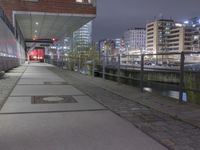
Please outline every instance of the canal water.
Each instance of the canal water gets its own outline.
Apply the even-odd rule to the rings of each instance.
[[[164,96],[172,98],[176,100],[180,99],[179,98],[179,91],[169,90],[161,90],[156,88],[155,90],[155,88],[145,87],[144,86],[144,91],[151,92],[159,93],[160,94]],[[183,102],[187,102],[187,93],[184,92],[183,95],[183,99],[182,100]]]

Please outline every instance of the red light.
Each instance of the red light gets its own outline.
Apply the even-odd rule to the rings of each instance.
[[[35,61],[39,60],[43,60],[44,58],[44,49],[34,49],[32,50],[30,51],[32,52],[29,52],[28,56],[30,59],[31,60],[37,60]]]

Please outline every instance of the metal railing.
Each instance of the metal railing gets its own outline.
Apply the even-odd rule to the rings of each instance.
[[[198,75],[200,75],[200,52],[182,52],[180,53],[170,53],[154,54],[132,55],[122,55],[104,56],[100,56],[99,59],[92,59],[91,57],[81,56],[74,56],[76,57],[68,56],[63,56],[63,58],[59,60],[54,60],[54,64],[67,69],[79,72],[85,74],[102,77],[104,79],[110,79],[114,80],[118,82],[122,82],[125,80],[130,80],[135,82],[140,88],[142,93],[146,86],[154,88],[154,86],[163,87],[166,89],[179,91],[179,101],[183,103],[183,97],[185,92],[195,92],[200,93],[200,86],[199,81],[199,86],[185,86],[187,81],[192,74],[198,78]],[[158,76],[154,80],[154,74]],[[153,74],[149,79],[149,74]],[[170,77],[165,77],[163,76],[167,75]],[[167,79],[159,79],[162,77]],[[199,79],[196,80],[200,81],[200,77]]]

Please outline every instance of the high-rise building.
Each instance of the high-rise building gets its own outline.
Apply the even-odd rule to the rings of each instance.
[[[200,51],[200,17],[196,17],[191,19],[189,20],[191,21],[187,21],[184,23],[188,24],[187,23],[191,26],[192,26],[194,30],[193,37],[193,46],[192,44],[193,48],[193,51]]]
[[[135,29],[130,29],[125,32],[124,35],[124,40],[127,51],[127,54],[141,54],[146,48],[146,32],[145,28],[133,28]]]
[[[167,47],[166,52],[174,52],[191,51],[192,49],[192,45],[193,39],[192,41],[193,32],[193,28],[186,26],[185,26],[182,24],[178,24],[176,23],[174,27],[171,29],[170,33],[167,38]]]
[[[190,27],[183,24],[176,23],[174,20],[166,19],[161,19],[147,24],[146,27],[146,32],[147,30],[146,37],[146,44],[147,52],[150,53],[154,54],[163,53],[173,52],[190,51],[192,50],[192,39],[193,29]]]
[[[118,56],[120,49],[119,51],[120,46],[119,39],[106,39],[99,41],[99,45],[98,43],[99,50],[100,60],[106,62],[107,64],[110,63],[115,64],[117,61]]]
[[[160,19],[147,24],[146,27],[146,45],[147,53],[151,53],[154,54],[164,52],[167,50],[167,37],[169,36],[170,32],[173,27],[175,23],[174,20]]]
[[[119,50],[120,46],[119,41],[118,39],[104,39],[106,40],[101,40],[99,43],[99,50],[101,55],[107,56],[110,57],[108,56],[113,56],[119,54]]]
[[[113,40],[115,44],[115,48],[119,50],[120,50],[121,46],[121,39],[119,38],[115,38],[117,39],[113,39]]]
[[[88,50],[89,46],[90,47],[92,43],[92,22],[89,22],[73,33],[73,49],[76,51],[81,51]]]

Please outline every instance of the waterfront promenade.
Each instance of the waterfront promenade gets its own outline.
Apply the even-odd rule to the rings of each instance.
[[[199,106],[191,105],[182,105],[177,103],[171,99],[150,93],[141,93],[136,88],[114,82],[82,75],[77,73],[59,69],[47,64],[31,63],[12,70],[5,75],[4,79],[0,79],[0,86],[1,90],[0,97],[1,102],[0,119],[0,149],[5,150],[34,150],[38,149],[59,150],[119,150],[152,150],[172,149],[181,150],[196,150],[200,147],[199,110]]]

